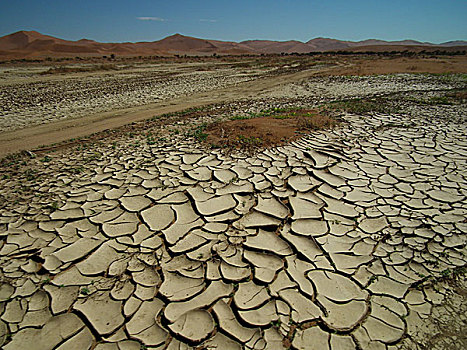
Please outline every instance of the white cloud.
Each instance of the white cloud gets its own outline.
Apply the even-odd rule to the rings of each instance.
[[[213,19],[201,19],[198,21],[203,22],[207,22],[214,23],[218,21],[219,20]]]
[[[156,21],[163,22],[167,20],[162,18],[156,17],[137,17],[138,20],[147,21]]]

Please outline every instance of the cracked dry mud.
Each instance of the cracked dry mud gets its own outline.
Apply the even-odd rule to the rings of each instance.
[[[116,150],[102,144],[90,147],[103,156],[90,162],[77,176],[66,167],[75,153],[62,150],[48,165],[50,179],[35,189],[46,197],[32,196],[23,203],[7,205],[1,210],[0,341],[4,349],[78,349],[119,350],[148,348],[161,349],[398,349],[424,349],[429,340],[435,349],[465,347],[465,321],[465,277],[461,274],[454,286],[446,276],[466,266],[467,160],[466,118],[453,119],[440,113],[435,122],[424,115],[344,115],[340,126],[328,131],[317,131],[289,144],[247,155],[200,148],[194,141],[180,136],[161,144],[134,144],[134,140],[124,141]],[[458,334],[431,339],[443,326]],[[60,200],[57,210],[45,208],[52,198]],[[2,180],[2,195],[7,197],[6,180]]]
[[[171,100],[177,97],[218,89],[254,79],[265,73],[267,69],[238,69],[225,64],[214,64],[208,67],[205,63],[200,64],[192,63],[179,65],[169,64],[148,64],[135,67],[122,65],[122,70],[110,73],[86,74],[71,75],[67,78],[41,75],[35,69],[13,69],[0,78],[0,131],[9,131],[70,118],[77,118],[101,112],[113,111],[163,101]],[[47,71],[47,67],[41,71]]]

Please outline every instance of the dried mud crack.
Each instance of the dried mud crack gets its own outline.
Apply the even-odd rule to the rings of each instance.
[[[176,349],[464,349],[466,290],[467,173],[466,104],[455,92],[465,90],[466,80],[461,76],[398,75],[394,76],[309,78],[269,91],[267,97],[237,100],[143,121],[57,148],[7,157],[1,163],[0,192],[0,345],[5,349],[59,349],[74,348],[91,350]],[[240,134],[247,145],[261,138],[260,148],[236,147]],[[339,124],[327,118],[325,112],[339,116]]]

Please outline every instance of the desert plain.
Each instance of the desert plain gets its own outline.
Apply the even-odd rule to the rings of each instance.
[[[154,59],[121,59],[54,62],[4,63],[0,65],[0,304],[0,346],[4,349],[90,349],[101,350],[180,349],[465,349],[467,345],[466,263],[467,201],[467,56],[354,55],[281,55]]]

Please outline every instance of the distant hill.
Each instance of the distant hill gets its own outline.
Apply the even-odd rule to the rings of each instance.
[[[460,40],[456,41],[451,41],[443,43],[437,46],[449,47],[453,47],[453,46],[457,47],[461,46],[465,46],[467,45],[467,41],[463,41]]]
[[[385,41],[372,39],[356,42],[339,40],[327,38],[317,38],[304,42],[292,40],[288,41],[253,40],[243,41],[239,43],[202,39],[176,34],[157,41],[150,42],[124,43],[100,43],[92,40],[84,39],[76,41],[69,41],[42,34],[35,31],[20,31],[0,38],[0,57],[21,58],[52,57],[62,57],[108,55],[112,54],[124,56],[155,55],[200,55],[225,54],[265,54],[321,52],[341,50],[354,51],[377,51],[408,50],[421,51],[425,48],[431,51],[441,49],[457,50],[461,48],[467,48],[467,41],[451,41],[437,45],[410,40],[396,41]]]
[[[298,41],[280,41],[258,40],[250,40],[241,42],[241,43],[257,53],[264,53],[269,54],[286,52],[284,53],[290,53],[294,52],[301,53],[306,53],[311,51],[311,47],[305,43]]]
[[[0,50],[28,50],[28,46],[35,42],[36,46],[41,45],[41,43],[47,43],[52,44],[64,42],[65,41],[54,37],[41,34],[35,31],[20,31],[0,38]]]

